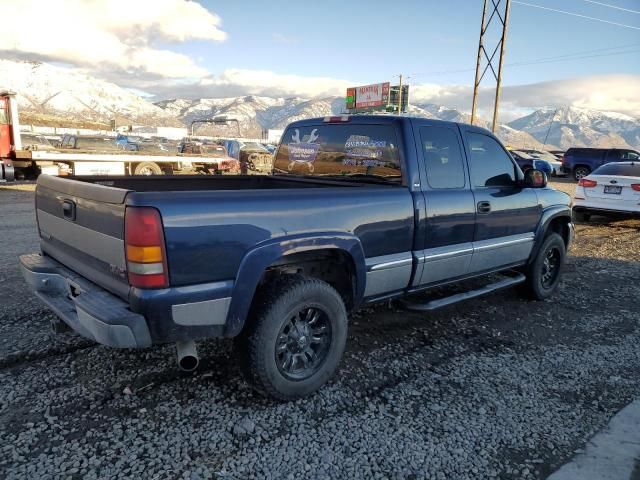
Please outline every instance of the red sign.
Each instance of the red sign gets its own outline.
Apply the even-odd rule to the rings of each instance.
[[[389,89],[390,85],[387,81],[386,83],[382,83],[356,87],[356,97],[355,106],[357,109],[381,106],[388,104],[389,94]]]

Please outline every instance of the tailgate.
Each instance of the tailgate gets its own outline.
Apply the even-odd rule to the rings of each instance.
[[[124,240],[124,227],[125,199],[130,190],[111,187],[70,179],[41,175],[38,179],[36,191],[36,211],[42,251],[54,258],[68,268],[126,300],[129,290],[127,279]]]

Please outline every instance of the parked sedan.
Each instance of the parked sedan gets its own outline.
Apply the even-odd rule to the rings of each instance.
[[[553,173],[554,170],[552,166],[549,162],[534,157],[522,151],[516,150],[511,150],[510,152],[516,162],[520,167],[523,172],[532,168],[540,170],[544,172],[549,176]]]
[[[615,214],[640,214],[640,162],[617,162],[603,165],[587,176],[580,179],[574,195],[573,208],[574,218],[579,221],[588,221],[592,214],[608,215]]]

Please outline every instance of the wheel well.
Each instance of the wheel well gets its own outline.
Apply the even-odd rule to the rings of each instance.
[[[297,253],[284,256],[279,259],[268,267],[263,275],[258,287],[273,280],[275,275],[298,274],[323,280],[337,290],[342,297],[348,310],[353,309],[356,284],[356,275],[355,266],[351,255],[342,250],[334,249],[323,249]]]
[[[569,225],[570,219],[567,217],[557,217],[552,219],[547,229],[547,233],[552,232],[558,233],[563,239],[566,247],[568,246],[569,240]]]

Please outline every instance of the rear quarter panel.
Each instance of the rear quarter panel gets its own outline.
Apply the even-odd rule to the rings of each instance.
[[[414,211],[411,193],[404,187],[352,187],[231,191],[213,192],[133,193],[127,199],[128,205],[153,206],[160,210],[164,225],[171,285],[177,286],[234,279],[244,256],[250,251],[266,243],[302,236],[319,237],[328,233],[353,235],[361,244],[366,258],[413,250]]]

